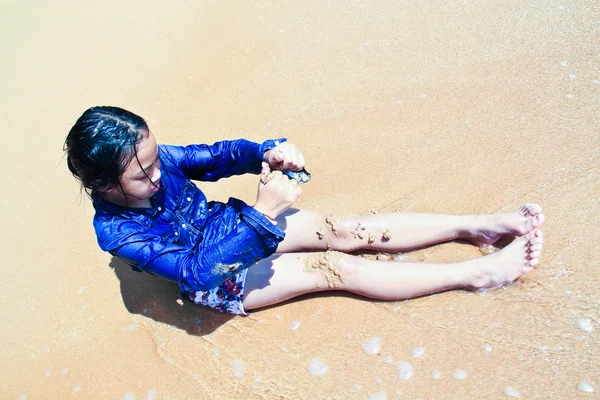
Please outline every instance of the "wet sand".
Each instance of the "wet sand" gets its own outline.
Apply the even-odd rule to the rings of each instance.
[[[183,399],[188,398],[497,398],[592,398],[600,390],[598,333],[600,329],[599,218],[600,91],[599,10],[594,2],[525,1],[493,2],[347,2],[337,5],[308,1],[293,5],[262,2],[150,2],[124,4],[112,1],[86,5],[74,1],[2,4],[2,118],[0,126],[6,141],[2,149],[3,170],[2,233],[4,268],[0,298],[3,313],[1,398]],[[309,296],[242,317],[226,316],[188,304],[179,306],[177,285],[134,272],[98,249],[91,224],[93,209],[69,173],[60,151],[66,134],[79,115],[91,105],[120,105],[145,117],[160,143],[184,144],[242,137],[257,141],[285,136],[303,149],[312,178],[297,206],[335,214],[398,211],[462,214],[512,211],[527,201],[542,204],[546,217],[542,263],[510,287],[483,293],[452,292],[401,302],[377,302],[342,294]],[[225,200],[231,196],[254,202],[258,176],[242,176],[200,186],[210,199]],[[450,263],[482,255],[475,246],[450,242],[404,255],[405,259]]]

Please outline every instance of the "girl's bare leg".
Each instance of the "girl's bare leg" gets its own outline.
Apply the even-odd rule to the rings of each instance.
[[[542,244],[542,236],[540,231],[534,231],[517,238],[508,246],[498,252],[476,259],[454,264],[435,264],[388,261],[376,261],[337,252],[319,253],[291,253],[272,256],[262,260],[248,269],[243,300],[244,308],[249,310],[275,304],[302,294],[326,290],[345,290],[375,299],[388,300],[398,300],[453,289],[472,289],[494,287],[513,281],[538,263]],[[330,255],[326,263],[319,264],[324,254]],[[317,268],[310,267],[316,263]]]
[[[544,219],[541,207],[534,204],[526,204],[514,212],[499,214],[462,216],[412,213],[387,213],[338,217],[334,215],[326,216],[317,212],[305,210],[289,210],[277,218],[278,224],[286,233],[286,239],[278,246],[277,253],[304,251],[325,250],[329,245],[332,249],[345,252],[363,249],[369,249],[393,252],[408,250],[441,242],[457,239],[467,239],[479,245],[494,243],[504,235],[509,234],[517,236],[526,234],[541,225]]]

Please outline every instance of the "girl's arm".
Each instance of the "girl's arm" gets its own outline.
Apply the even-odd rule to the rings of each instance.
[[[217,181],[221,178],[248,173],[258,174],[261,170],[261,165],[263,161],[264,153],[287,140],[283,138],[275,140],[268,140],[261,144],[252,142],[244,139],[217,142],[212,145],[200,144],[194,144],[183,147],[165,145],[161,146],[172,163],[181,169],[189,179],[204,181]]]
[[[122,258],[135,268],[179,282],[182,291],[197,290],[204,291],[215,287],[233,275],[274,253],[286,234],[271,221],[297,200],[301,193],[296,181],[288,179],[279,172],[270,173],[267,163],[262,163],[263,175],[259,184],[256,205],[252,207],[237,199],[230,199],[228,204],[235,214],[235,226],[223,225],[224,236],[211,244],[203,246],[201,242],[191,247],[178,244],[177,237],[167,237],[154,234],[139,221],[114,218],[109,222],[96,226],[99,244],[102,249]]]
[[[275,252],[279,243],[283,240],[285,234],[260,213],[239,200],[232,199],[229,204],[236,208],[239,221],[222,239],[215,243],[204,247],[198,245],[191,248],[177,244],[177,242],[145,231],[141,225],[134,221],[115,221],[119,226],[110,229],[113,234],[118,231],[119,235],[107,235],[107,242],[103,242],[102,235],[98,236],[101,248],[123,259],[134,268],[172,280],[178,281],[182,291],[191,290],[208,290],[214,288],[233,275],[249,267],[261,259],[267,257]]]

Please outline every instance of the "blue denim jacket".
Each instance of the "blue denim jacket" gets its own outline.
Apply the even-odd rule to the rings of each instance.
[[[125,261],[137,271],[143,271],[179,282],[182,294],[212,289],[230,277],[275,252],[278,244],[284,237],[284,233],[263,215],[242,201],[231,197],[226,204],[207,200],[205,196],[190,180],[215,181],[221,178],[248,173],[260,174],[263,153],[287,139],[269,140],[260,144],[241,139],[232,141],[223,141],[210,145],[191,145],[184,147],[165,145],[159,145],[159,153],[161,173],[161,189],[151,198],[152,208],[124,208],[92,195],[95,210],[94,225],[100,247]]]

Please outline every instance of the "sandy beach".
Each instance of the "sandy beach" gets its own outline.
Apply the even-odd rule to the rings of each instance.
[[[2,61],[0,78],[3,88],[0,127],[7,142],[0,148],[3,164],[2,241],[4,272],[0,287],[0,302],[3,319],[1,398],[7,399],[406,399],[594,398],[600,391],[600,244],[600,121],[600,9],[595,1],[471,1],[221,2],[213,1],[79,2],[68,0],[53,5],[48,2],[1,2]],[[398,302],[375,301],[337,292],[306,296],[241,317],[222,314],[187,303],[180,307],[178,285],[138,273],[98,248],[92,226],[93,206],[68,171],[62,150],[66,134],[83,111],[92,105],[116,105],[145,117],[159,142],[180,145],[239,138],[257,141],[285,137],[303,150],[311,177],[296,207],[341,214],[396,211],[453,214],[512,212],[526,202],[543,205],[544,252],[539,266],[508,287],[482,292],[455,291]],[[468,243],[450,242],[394,256],[397,260],[450,263],[483,256],[482,249]],[[209,199],[224,201],[233,196],[253,204],[259,177],[247,175],[209,183],[196,183]]]

